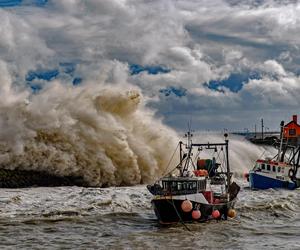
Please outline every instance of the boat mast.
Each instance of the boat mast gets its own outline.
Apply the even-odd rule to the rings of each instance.
[[[299,167],[300,155],[300,147],[299,145],[297,149],[298,157],[297,155],[297,160],[294,166],[294,172],[296,176]]]
[[[224,135],[225,139],[225,143],[226,155],[226,159],[227,175],[227,192],[229,191],[229,187],[231,182],[231,175],[230,171],[229,158],[228,143],[229,145],[228,135],[226,132]]]
[[[184,172],[188,169],[189,163],[191,157],[192,147],[192,139],[190,139],[194,136],[193,135],[190,130],[190,127],[189,130],[185,135],[186,138],[187,136],[187,140],[186,149],[188,149],[188,153],[186,163],[185,161],[185,165],[181,173],[182,176]]]
[[[185,137],[187,137],[187,149],[191,149],[190,148],[192,144],[192,139],[190,138],[194,135],[190,132],[192,131],[188,131],[186,135],[185,133]]]
[[[261,131],[262,141],[264,138],[264,122],[262,117],[261,122]]]
[[[180,175],[182,175],[182,163],[183,159],[182,150],[182,146],[183,142],[181,141],[179,142],[180,152],[180,161],[179,165],[180,163],[179,167],[180,171]]]
[[[281,121],[280,126],[280,130],[281,128],[280,133],[280,146],[278,152],[278,156],[277,161],[280,162],[285,160],[281,158],[285,158],[284,157],[284,155],[281,157],[281,154],[283,142],[283,133],[284,125],[284,121]]]

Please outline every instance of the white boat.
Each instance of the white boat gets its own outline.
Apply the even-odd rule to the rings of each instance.
[[[281,140],[277,155],[271,159],[258,159],[254,167],[246,176],[249,183],[250,188],[255,189],[283,188],[290,189],[294,189],[300,187],[300,170],[299,166],[300,156],[300,145],[297,146],[293,145],[283,144],[283,132],[284,124],[285,123],[281,122]]]

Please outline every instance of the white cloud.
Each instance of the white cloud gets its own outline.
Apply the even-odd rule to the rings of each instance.
[[[51,0],[42,9],[31,6],[17,8],[1,9],[0,37],[0,58],[4,63],[9,76],[12,88],[23,81],[28,70],[38,68],[56,68],[60,62],[76,62],[75,74],[81,76],[88,83],[95,81],[128,86],[128,82],[139,87],[147,100],[158,100],[152,105],[158,109],[158,113],[175,122],[171,124],[176,126],[176,115],[183,110],[180,115],[184,117],[184,110],[192,110],[199,113],[198,117],[208,122],[203,127],[208,126],[217,116],[225,118],[218,123],[221,127],[230,120],[235,121],[242,116],[245,124],[265,109],[267,113],[282,109],[297,110],[299,104],[297,100],[299,79],[298,78],[300,58],[299,48],[300,42],[298,35],[300,31],[300,3],[293,1],[227,1],[223,0],[209,1],[137,1],[133,0],[111,1]],[[219,92],[207,88],[206,83],[212,80],[226,79],[232,74],[249,74],[249,72],[261,73],[262,79],[252,79],[238,93],[234,93],[224,86],[219,87]],[[128,66],[131,63],[146,65],[163,65],[172,71],[165,74],[150,75],[145,72],[130,77]],[[160,89],[168,86],[183,87],[188,90],[189,98],[166,98],[158,94]],[[249,107],[251,115],[243,116]],[[71,81],[66,76],[62,81]]]
[[[283,76],[287,74],[286,73],[282,65],[281,65],[277,62],[274,60],[269,60],[265,61],[263,65],[262,70],[267,72],[268,73],[279,75]]]

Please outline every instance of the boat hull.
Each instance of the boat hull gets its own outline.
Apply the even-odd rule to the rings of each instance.
[[[251,189],[260,189],[279,188],[283,188],[292,190],[298,187],[296,185],[294,182],[290,181],[285,181],[277,179],[267,176],[263,175],[259,172],[250,172],[249,175],[249,184]]]
[[[181,205],[183,201],[182,199],[178,199],[170,197],[159,197],[161,198],[156,198],[152,200],[152,204],[156,215],[160,224],[172,224],[180,222],[193,222],[191,221],[203,222],[212,219],[212,212],[215,210],[219,210],[220,214],[220,219],[227,219],[227,213],[229,209],[234,207],[235,199],[231,201],[226,203],[216,204],[207,204],[191,201],[193,205],[193,208],[198,207],[201,213],[200,219],[196,220],[192,218],[192,212],[185,212],[181,209]]]

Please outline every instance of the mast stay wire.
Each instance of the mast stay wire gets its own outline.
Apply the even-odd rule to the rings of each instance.
[[[164,176],[166,173],[167,169],[168,169],[170,164],[174,157],[175,153],[176,153],[179,146],[179,143],[178,143],[175,150],[172,155],[166,167],[163,172],[162,176]],[[177,169],[178,164],[176,167]],[[173,171],[175,168],[172,170]]]

